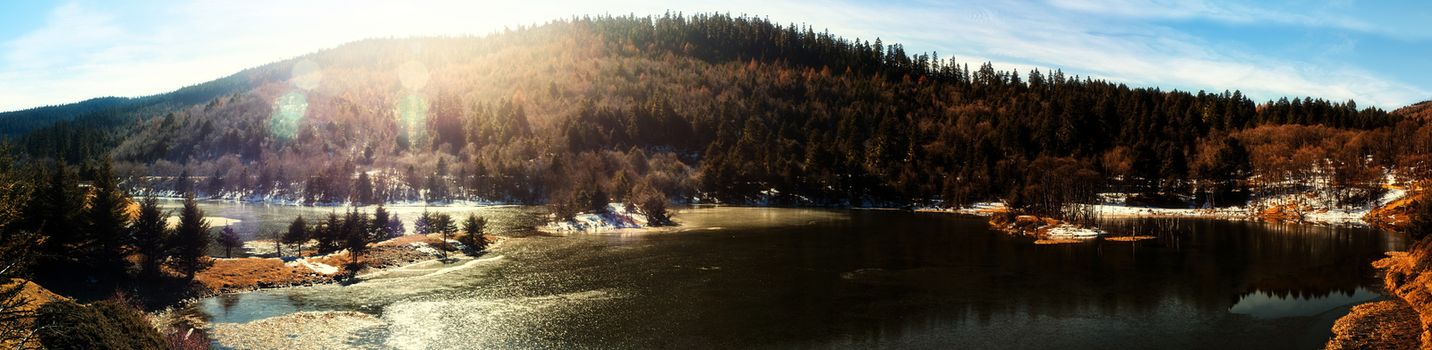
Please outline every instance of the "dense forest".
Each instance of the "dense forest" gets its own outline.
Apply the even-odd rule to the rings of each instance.
[[[600,199],[653,202],[656,197],[675,201],[830,206],[960,206],[997,199],[1026,211],[1058,214],[1064,202],[1091,202],[1102,192],[1130,193],[1147,202],[1183,206],[1234,205],[1254,196],[1291,193],[1319,185],[1349,202],[1375,196],[1388,173],[1424,178],[1432,136],[1423,116],[1306,97],[1256,102],[1237,91],[1201,92],[1165,91],[1067,75],[1059,70],[1003,71],[930,53],[909,53],[899,44],[844,38],[803,25],[781,25],[762,18],[670,14],[657,17],[581,17],[475,37],[367,40],[248,70],[221,80],[154,97],[164,103],[108,102],[108,108],[51,107],[0,115],[7,131],[19,121],[52,120],[47,126],[27,125],[11,139],[25,161],[56,158],[76,163],[109,155],[132,192],[281,201],[311,204],[470,200],[554,204],[574,211]]]

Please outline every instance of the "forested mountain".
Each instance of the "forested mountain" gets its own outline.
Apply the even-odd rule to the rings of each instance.
[[[1257,103],[1235,91],[1191,93],[1130,86],[1051,71],[1002,71],[929,53],[908,54],[900,44],[841,37],[806,26],[776,24],[765,19],[720,15],[575,18],[483,36],[367,40],[252,69],[231,77],[148,99],[162,102],[109,101],[106,108],[58,107],[1,116],[7,132],[33,129],[17,140],[33,160],[59,155],[72,163],[108,153],[130,187],[248,198],[274,196],[310,203],[469,199],[570,204],[656,192],[678,201],[761,202],[791,205],[958,205],[995,198],[1032,211],[1057,211],[1059,202],[1090,199],[1099,191],[1130,192],[1181,203],[1230,204],[1259,193],[1318,183],[1346,190],[1348,198],[1370,195],[1388,170],[1422,177],[1432,135],[1424,120],[1341,102],[1302,97]],[[73,122],[37,127],[38,123],[87,117],[107,123]]]
[[[129,125],[141,119],[168,111],[210,101],[218,97],[249,90],[257,82],[287,80],[287,76],[263,75],[261,69],[251,69],[228,77],[179,89],[170,93],[135,98],[107,97],[96,98],[72,104],[39,107],[23,110],[0,113],[0,139],[25,137],[25,150],[32,154],[47,156],[57,156],[72,160],[96,158],[104,154],[125,136],[123,132],[130,130]]]

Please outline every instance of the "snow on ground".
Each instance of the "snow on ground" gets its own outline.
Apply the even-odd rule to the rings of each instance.
[[[1094,209],[1104,218],[1163,217],[1209,218],[1224,219],[1245,219],[1256,218],[1263,209],[1279,206],[1300,208],[1303,222],[1333,225],[1364,224],[1363,217],[1372,210],[1403,198],[1408,194],[1406,189],[1394,185],[1396,180],[1389,178],[1383,186],[1386,190],[1378,199],[1363,204],[1338,207],[1330,203],[1337,203],[1329,191],[1312,191],[1261,198],[1257,198],[1242,206],[1211,208],[1157,208],[1126,205],[1124,201],[1129,195],[1121,193],[1103,193],[1099,195],[1104,204],[1095,205]],[[987,216],[1008,210],[1002,202],[979,202],[966,208],[950,209],[935,207],[926,207],[914,209],[921,212],[933,212],[954,213]]]
[[[937,206],[916,207],[913,211],[920,212],[956,213],[973,215],[988,216],[1008,210],[1003,202],[979,202],[973,204],[966,208],[944,208]]]
[[[229,218],[213,216],[207,216],[203,218],[207,220],[211,227],[216,229],[239,223],[241,220]],[[166,225],[171,228],[178,227],[181,218],[177,215],[173,215],[165,218]]]
[[[633,211],[626,210],[626,206],[620,203],[608,203],[607,213],[580,213],[570,220],[557,220],[549,223],[541,229],[552,232],[600,232],[621,229],[642,228],[647,226],[647,217],[643,214]]]
[[[1044,234],[1051,238],[1063,238],[1086,239],[1091,239],[1108,233],[1105,231],[1095,228],[1069,224],[1060,224],[1047,230]]]
[[[435,256],[439,254],[438,250],[430,245],[424,242],[414,242],[408,244],[411,246],[417,251],[426,254]]]
[[[1345,224],[1363,224],[1363,217],[1372,210],[1407,196],[1407,191],[1401,188],[1388,186],[1388,190],[1377,199],[1364,204],[1339,207],[1331,204],[1336,202],[1327,191],[1312,191],[1254,199],[1246,205],[1241,206],[1214,208],[1155,208],[1128,206],[1121,203],[1096,205],[1096,210],[1104,217],[1147,217],[1152,216],[1239,219],[1257,217],[1262,209],[1283,206],[1300,208],[1302,215],[1302,221],[1310,223],[1338,225]]]
[[[1193,217],[1216,218],[1242,218],[1250,216],[1250,211],[1245,207],[1231,207],[1206,209],[1186,208],[1158,208],[1129,206],[1121,204],[1101,204],[1093,207],[1102,216],[1107,218],[1163,216],[1168,217]]]
[[[1407,190],[1400,188],[1389,188],[1383,195],[1376,200],[1362,205],[1340,208],[1322,209],[1305,212],[1303,215],[1305,221],[1334,224],[1349,223],[1362,223],[1363,219],[1371,210],[1388,204],[1404,197],[1407,195]]]
[[[330,275],[336,274],[339,270],[337,267],[321,263],[308,261],[308,259],[297,259],[285,263],[285,265],[292,266],[302,266],[321,274]]]

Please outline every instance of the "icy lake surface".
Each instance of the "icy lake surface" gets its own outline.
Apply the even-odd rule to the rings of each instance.
[[[1402,237],[1367,229],[1188,219],[1148,226],[1156,239],[1134,243],[1096,240],[1073,244],[1041,245],[989,229],[983,218],[931,213],[757,208],[688,208],[675,215],[682,227],[660,232],[620,232],[550,236],[523,229],[541,223],[541,210],[524,207],[483,208],[510,239],[478,259],[458,266],[435,266],[346,286],[331,285],[268,290],[204,299],[191,308],[214,324],[238,324],[306,311],[359,311],[379,320],[328,341],[332,346],[366,348],[870,348],[1110,348],[1318,348],[1328,339],[1332,322],[1357,303],[1381,297],[1371,261],[1405,245]],[[327,212],[322,209],[278,207],[253,216],[249,224],[268,226],[268,220],[289,220],[294,212]],[[210,214],[254,212],[227,204],[206,203]]]

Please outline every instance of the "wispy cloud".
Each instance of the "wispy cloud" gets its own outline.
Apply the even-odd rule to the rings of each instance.
[[[365,38],[488,33],[502,28],[585,14],[658,14],[669,11],[763,15],[781,23],[805,23],[844,36],[906,43],[907,51],[934,51],[966,61],[989,60],[1005,68],[1060,68],[1068,73],[1110,79],[1138,85],[1195,90],[1241,89],[1261,99],[1287,95],[1310,95],[1339,99],[1356,98],[1361,103],[1393,107],[1432,96],[1427,85],[1413,85],[1352,62],[1311,62],[1303,58],[1268,54],[1178,29],[1168,22],[1208,21],[1230,25],[1271,25],[1325,29],[1348,34],[1326,47],[1352,51],[1361,35],[1377,35],[1417,41],[1421,30],[1380,29],[1357,19],[1328,13],[1329,4],[1315,11],[1281,12],[1251,5],[1197,1],[1119,0],[1110,1],[1050,0],[1046,2],[841,2],[736,0],[718,3],[692,1],[658,2],[636,0],[600,3],[541,0],[494,4],[449,0],[401,2],[316,0],[299,2],[272,0],[243,1],[197,0],[176,5],[148,4],[152,9],[122,12],[103,3],[74,2],[52,9],[43,25],[18,37],[0,40],[0,111],[69,102],[97,96],[133,96],[159,93],[226,75],[246,68]]]

